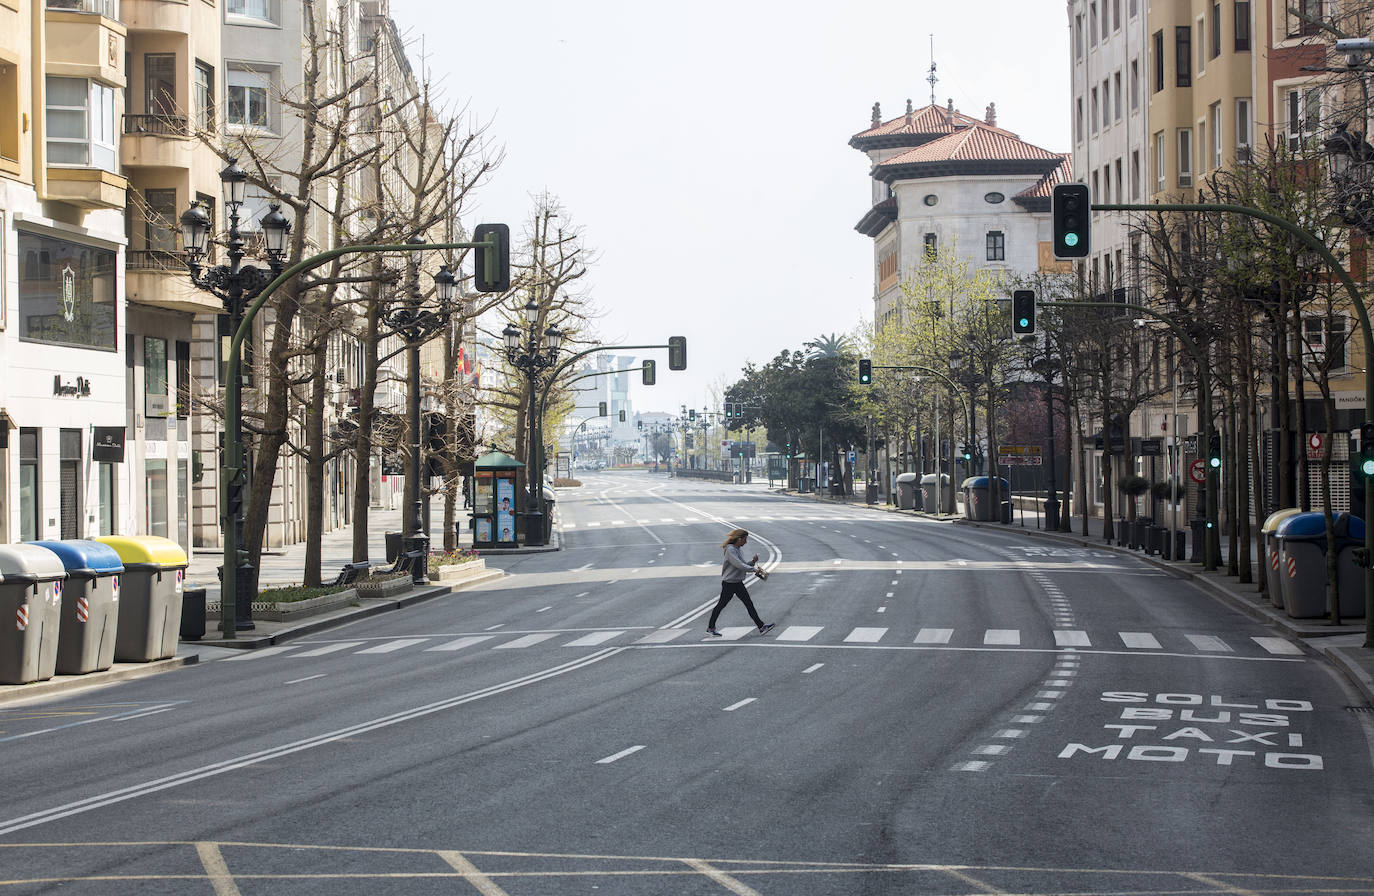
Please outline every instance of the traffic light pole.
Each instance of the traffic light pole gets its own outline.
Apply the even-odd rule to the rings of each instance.
[[[1293,222],[1248,206],[1200,203],[1164,203],[1160,204],[1091,204],[1092,210],[1153,212],[1170,211],[1223,212],[1261,219],[1296,236],[1319,255],[1344,286],[1359,321],[1365,356],[1365,411],[1367,419],[1374,410],[1374,335],[1369,316],[1356,283],[1326,245],[1313,234]],[[1374,650],[1374,570],[1371,566],[1371,559],[1374,555],[1374,526],[1366,519],[1364,549],[1365,637],[1364,648]],[[1366,517],[1374,506],[1374,477],[1366,477],[1364,485]]]

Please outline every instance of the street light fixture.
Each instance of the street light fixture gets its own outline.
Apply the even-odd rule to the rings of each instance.
[[[1335,133],[1323,141],[1323,148],[1327,155],[1331,180],[1337,191],[1339,205],[1338,212],[1346,224],[1357,228],[1368,236],[1374,236],[1374,195],[1371,191],[1371,177],[1374,173],[1374,149],[1363,136],[1349,132],[1347,123],[1337,124]]]
[[[230,333],[238,333],[246,306],[281,272],[287,251],[286,244],[292,223],[281,213],[279,204],[273,203],[260,222],[266,243],[269,270],[250,265],[242,265],[246,243],[239,228],[239,213],[246,196],[247,173],[232,158],[220,174],[230,223],[225,243],[230,264],[203,268],[201,262],[208,254],[212,222],[207,211],[196,200],[180,217],[182,237],[192,284],[220,298],[230,319]],[[243,538],[243,501],[248,479],[242,444],[242,407],[236,409],[234,431],[225,433],[226,458],[223,467],[221,517],[225,564],[235,567],[234,594],[222,594],[222,626],[227,630],[252,630],[251,599],[252,568]]]
[[[541,546],[545,543],[542,504],[542,434],[538,400],[541,375],[557,363],[563,340],[563,333],[556,325],[548,325],[541,334],[537,329],[540,307],[532,297],[524,307],[525,331],[511,323],[502,330],[506,358],[513,366],[525,374],[529,382],[528,426],[529,438],[527,454],[526,481],[528,492],[525,517],[525,546]]]

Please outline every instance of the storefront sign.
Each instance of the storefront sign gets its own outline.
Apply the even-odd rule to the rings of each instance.
[[[92,444],[92,460],[96,462],[107,462],[122,463],[124,459],[125,427],[117,427],[95,426]]]
[[[89,380],[80,376],[75,377],[73,382],[64,383],[61,374],[54,376],[53,395],[58,396],[87,397],[91,396],[91,385]]]

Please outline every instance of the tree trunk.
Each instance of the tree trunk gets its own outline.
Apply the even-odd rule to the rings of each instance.
[[[380,303],[375,288],[365,318],[365,333],[362,342],[364,357],[358,404],[355,456],[356,471],[353,497],[354,515],[352,531],[352,558],[355,563],[369,560],[370,464],[374,450],[373,429],[375,422],[375,398],[379,368],[379,331]]]
[[[325,332],[316,332],[314,358],[315,375],[310,382],[311,403],[304,416],[306,455],[306,538],[303,583],[304,587],[318,587],[321,583],[321,574],[325,476],[325,447],[323,409],[326,405],[326,392],[329,371],[326,370],[328,342]],[[321,330],[325,329],[322,316]]]

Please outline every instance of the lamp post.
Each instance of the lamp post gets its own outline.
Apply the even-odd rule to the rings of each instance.
[[[456,286],[456,279],[445,264],[434,277],[439,304],[437,309],[425,308],[420,291],[420,267],[423,262],[425,241],[415,236],[407,240],[409,289],[406,301],[385,311],[383,318],[388,327],[403,337],[406,343],[408,374],[407,412],[410,435],[410,451],[406,487],[406,497],[410,532],[403,549],[410,559],[410,570],[414,582],[418,584],[427,581],[429,542],[421,495],[421,415],[420,346],[447,323]]]
[[[563,335],[557,326],[549,325],[541,333],[538,326],[540,310],[539,305],[532,297],[524,307],[525,331],[510,323],[502,330],[507,361],[525,374],[529,382],[528,425],[528,443],[526,476],[528,491],[525,518],[525,545],[530,546],[541,546],[545,543],[542,507],[542,435],[538,401],[540,375],[557,363]]]
[[[220,298],[230,319],[230,333],[238,333],[246,306],[264,290],[282,270],[291,225],[274,202],[260,222],[266,243],[269,270],[242,264],[246,243],[239,228],[239,214],[246,197],[247,173],[232,158],[220,173],[230,225],[224,243],[230,263],[206,268],[200,262],[207,254],[212,223],[207,211],[196,201],[180,217],[181,232],[192,284]],[[235,388],[236,407],[226,409],[225,456],[221,478],[221,520],[224,558],[220,573],[223,581],[225,568],[232,568],[239,574],[228,577],[234,593],[221,593],[221,626],[228,638],[232,632],[255,629],[251,614],[251,594],[252,568],[243,538],[243,501],[248,479],[242,441],[241,391]],[[238,371],[237,355],[233,364],[223,358],[229,370]]]

